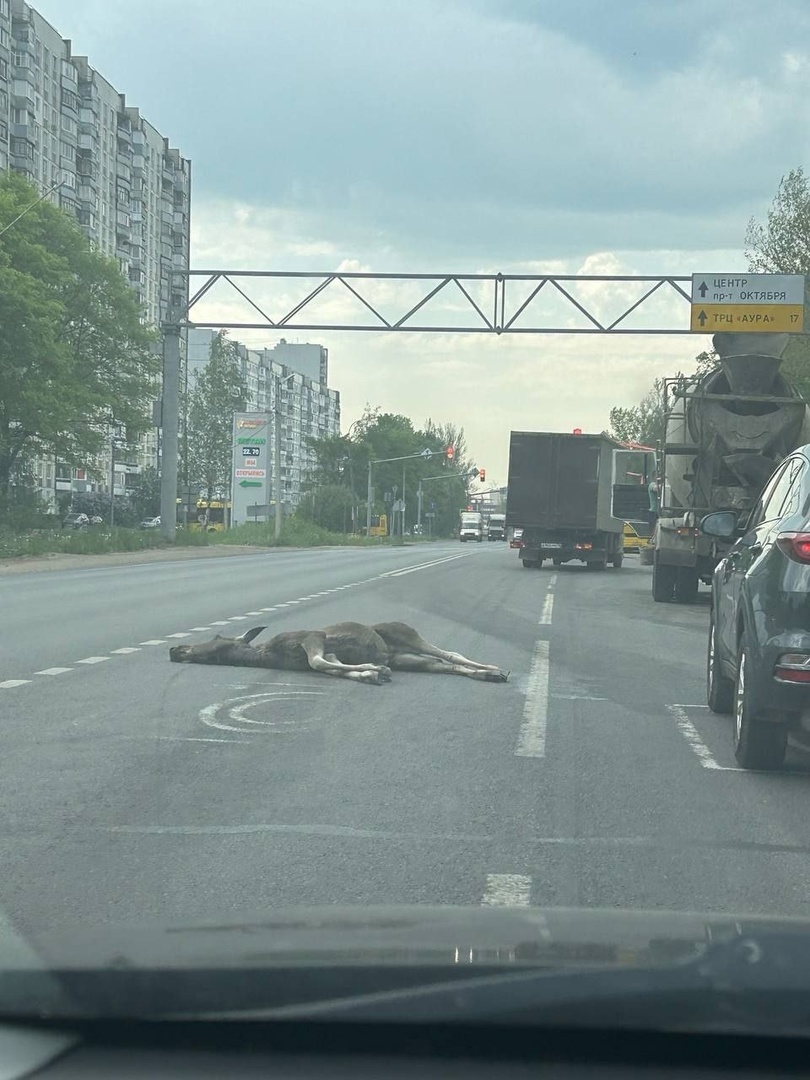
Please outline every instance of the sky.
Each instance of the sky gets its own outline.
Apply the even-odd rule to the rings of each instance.
[[[800,0],[592,0],[221,0],[35,0],[34,6],[193,163],[192,268],[450,273],[687,274],[745,270],[745,229],[752,216],[763,221],[783,174],[805,163],[810,139],[810,3]],[[613,406],[637,402],[657,377],[685,370],[709,341],[703,336],[373,334],[302,331],[287,340],[318,340],[330,349],[330,384],[341,392],[344,430],[368,404],[410,416],[417,427],[428,417],[464,427],[471,455],[495,483],[505,483],[510,430],[602,430]],[[579,286],[606,316],[638,294],[630,286]],[[244,306],[214,290],[198,318],[242,320]],[[688,325],[688,306],[673,296],[653,309],[647,325]],[[252,289],[273,315],[300,298],[303,285]],[[406,310],[412,291],[383,286],[373,294],[390,310]],[[354,302],[329,295],[317,312],[349,319]],[[278,334],[243,332],[238,338],[251,345],[273,345]],[[582,324],[544,300],[544,313]],[[455,319],[452,306],[434,315]]]

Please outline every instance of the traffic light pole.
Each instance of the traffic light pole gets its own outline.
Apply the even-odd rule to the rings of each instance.
[[[457,472],[451,473],[443,473],[435,476],[420,478],[417,494],[417,525],[421,527],[422,521],[423,483],[430,481],[449,479],[455,477],[462,477],[466,475],[465,473]]]
[[[387,459],[370,459],[368,465],[367,494],[367,509],[366,536],[370,536],[372,512],[373,486],[372,485],[372,469],[375,464],[413,460],[419,458],[427,459],[447,453],[444,451],[431,451],[427,449],[419,453],[395,457]],[[403,493],[405,479],[403,465]]]

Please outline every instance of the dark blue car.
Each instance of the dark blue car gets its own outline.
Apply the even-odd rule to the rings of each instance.
[[[703,534],[735,543],[714,570],[707,669],[708,706],[715,712],[734,714],[734,749],[738,763],[748,769],[773,769],[783,764],[788,732],[801,726],[804,718],[810,719],[810,444],[794,452],[778,466],[750,514],[741,520],[732,512],[711,513],[700,522]]]

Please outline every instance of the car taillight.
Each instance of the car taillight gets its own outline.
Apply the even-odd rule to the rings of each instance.
[[[774,672],[774,678],[778,681],[792,683],[810,683],[810,655],[803,653],[788,653],[782,655],[777,662]]]
[[[810,533],[804,532],[782,532],[777,538],[777,545],[791,560],[810,564]]]

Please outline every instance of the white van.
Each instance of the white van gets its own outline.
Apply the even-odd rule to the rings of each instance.
[[[483,516],[480,512],[462,512],[461,518],[459,537],[462,543],[468,540],[482,541],[484,533]]]

